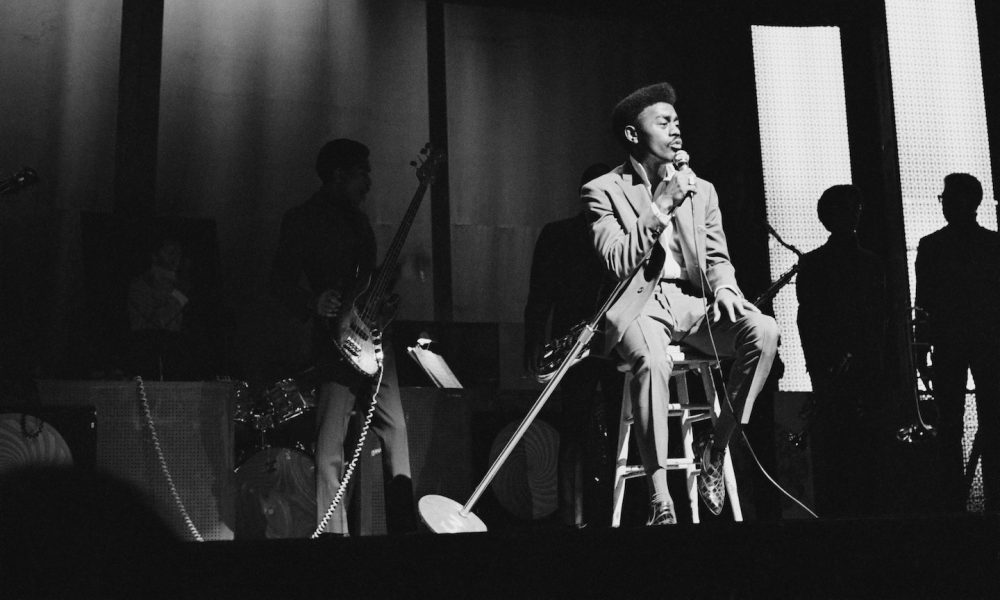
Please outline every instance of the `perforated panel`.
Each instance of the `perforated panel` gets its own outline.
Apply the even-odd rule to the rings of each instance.
[[[845,96],[839,27],[799,28],[752,26],[752,35],[763,170],[768,220],[784,239],[805,253],[826,241],[827,233],[816,216],[816,203],[822,192],[831,185],[851,183]],[[774,310],[782,335],[781,356],[786,365],[786,372],[779,385],[782,391],[811,391],[811,383],[807,374],[796,323],[797,305],[794,286],[788,285],[774,298]],[[771,275],[774,280],[793,266],[798,258],[771,239],[770,248]]]
[[[915,292],[914,264],[918,239],[946,225],[936,196],[943,190],[943,177],[952,172],[967,172],[978,178],[983,185],[984,198],[977,217],[983,226],[996,230],[996,206],[991,172],[977,22],[974,0],[886,0],[886,13],[904,214],[911,297]]]
[[[152,416],[164,456],[179,495],[195,525],[206,540],[232,539],[233,493],[233,426],[231,418],[231,383],[146,382],[145,386]],[[138,398],[136,383],[131,381],[88,382],[39,381],[39,393],[43,404],[74,405],[93,405],[97,411],[97,467],[137,485],[148,494],[159,514],[184,540],[191,537],[172,498],[156,457]]]
[[[970,173],[982,183],[984,196],[978,212],[978,222],[985,227],[996,230],[997,222],[988,138],[977,20],[974,0],[885,0],[897,137],[911,300],[915,294],[915,260],[919,239],[947,224],[936,197],[943,189],[943,177],[952,172]],[[969,401],[965,411],[966,430],[964,443],[967,461],[973,436],[978,427],[974,403]],[[969,510],[983,510],[983,492],[981,474],[978,467],[969,497]],[[974,387],[970,377],[969,388]]]

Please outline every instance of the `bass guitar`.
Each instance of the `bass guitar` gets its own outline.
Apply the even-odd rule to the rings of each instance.
[[[382,360],[382,347],[381,330],[376,320],[386,302],[386,295],[390,287],[392,275],[405,241],[426,191],[433,182],[438,168],[445,161],[444,153],[432,149],[429,143],[420,151],[420,157],[411,163],[416,169],[419,184],[400,225],[392,241],[382,265],[367,289],[368,293],[361,307],[354,302],[346,303],[339,315],[327,320],[332,342],[346,362],[362,375],[372,377],[378,373]]]

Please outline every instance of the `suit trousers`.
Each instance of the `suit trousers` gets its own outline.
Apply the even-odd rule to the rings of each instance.
[[[375,433],[381,443],[383,470],[386,492],[386,523],[389,534],[415,531],[416,523],[407,432],[396,376],[394,356],[391,346],[386,343],[382,377],[369,434]],[[348,436],[350,417],[355,408],[361,424],[368,410],[375,382],[358,376],[340,378],[320,384],[317,406],[317,419],[318,429],[315,460],[317,485],[317,519],[321,521],[338,491],[345,467],[345,441]],[[341,534],[348,534],[347,510],[348,494],[344,494],[325,531]]]
[[[948,512],[965,512],[969,493],[969,484],[964,473],[964,453],[962,445],[968,374],[970,370],[974,381],[978,424],[976,442],[982,454],[982,471],[987,511],[1000,511],[1000,367],[1000,343],[994,335],[984,332],[934,342],[933,373],[934,394],[939,412],[939,445],[941,457],[941,486],[944,493],[944,509]]]
[[[675,285],[661,283],[640,314],[626,330],[616,349],[619,358],[630,367],[632,375],[630,391],[636,438],[644,468],[648,474],[667,466],[669,382],[673,364],[667,346],[673,343],[709,356],[734,357],[734,362],[726,383],[726,396],[720,395],[722,417],[738,418],[746,424],[755,399],[763,387],[775,356],[779,336],[777,325],[772,317],[755,312],[747,312],[734,323],[724,316],[715,324],[704,318],[697,320],[690,331],[679,331],[674,324],[685,320],[676,317],[682,310],[705,314],[708,300],[684,292]]]

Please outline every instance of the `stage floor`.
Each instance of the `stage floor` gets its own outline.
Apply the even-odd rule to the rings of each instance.
[[[858,520],[801,520],[770,523],[711,523],[651,528],[643,527],[449,535],[418,534],[396,537],[369,537],[308,540],[184,543],[174,582],[195,596],[237,598],[762,598],[993,598],[999,593],[998,515]]]

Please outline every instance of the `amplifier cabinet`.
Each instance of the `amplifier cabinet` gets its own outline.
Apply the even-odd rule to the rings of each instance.
[[[178,494],[196,528],[206,540],[232,539],[234,507],[233,442],[233,382],[144,382],[145,393],[164,459]],[[95,407],[97,420],[96,467],[133,483],[146,492],[155,509],[183,540],[192,536],[171,493],[156,452],[135,381],[49,381],[38,381],[41,404],[63,406],[82,405]]]

